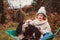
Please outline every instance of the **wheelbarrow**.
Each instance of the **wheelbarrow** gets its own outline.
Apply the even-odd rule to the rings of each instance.
[[[16,31],[17,30],[6,30],[6,33],[16,40],[20,40],[17,36]],[[47,38],[44,38],[44,40],[51,40],[57,35],[60,30],[60,28],[58,28],[58,30],[53,34]]]

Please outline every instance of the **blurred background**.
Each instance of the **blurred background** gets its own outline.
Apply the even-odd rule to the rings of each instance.
[[[60,0],[0,0],[0,40],[15,40],[9,36],[5,33],[5,30],[10,29],[16,29],[16,28],[19,23],[19,22],[24,21],[28,19],[32,19],[32,21],[35,17],[35,15],[40,7],[43,6],[46,8],[47,12],[48,20],[51,27],[53,33],[55,33],[58,28],[60,28]],[[60,31],[55,38],[52,40],[60,40]]]

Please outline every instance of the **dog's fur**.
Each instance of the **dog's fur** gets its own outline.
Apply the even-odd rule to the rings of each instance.
[[[21,26],[25,23],[21,22],[18,26],[16,30],[17,34],[17,36],[22,33],[23,33],[24,37],[22,40],[29,40],[27,39],[34,40],[39,40],[41,35],[40,31],[34,26],[29,24],[28,23],[28,27],[26,27],[24,32],[22,32],[22,30],[23,26]]]

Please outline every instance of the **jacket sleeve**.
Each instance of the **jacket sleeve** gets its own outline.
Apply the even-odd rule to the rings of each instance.
[[[49,23],[48,22],[44,25],[47,27],[43,30],[42,29],[43,34],[48,33],[48,32],[52,33],[51,30]]]

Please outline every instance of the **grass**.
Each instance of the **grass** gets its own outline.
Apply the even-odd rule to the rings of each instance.
[[[0,30],[0,40],[14,40],[14,39],[10,37],[10,36],[5,33],[5,32],[7,29],[3,30]],[[12,28],[7,28],[10,29],[15,29],[17,27],[10,27]]]

